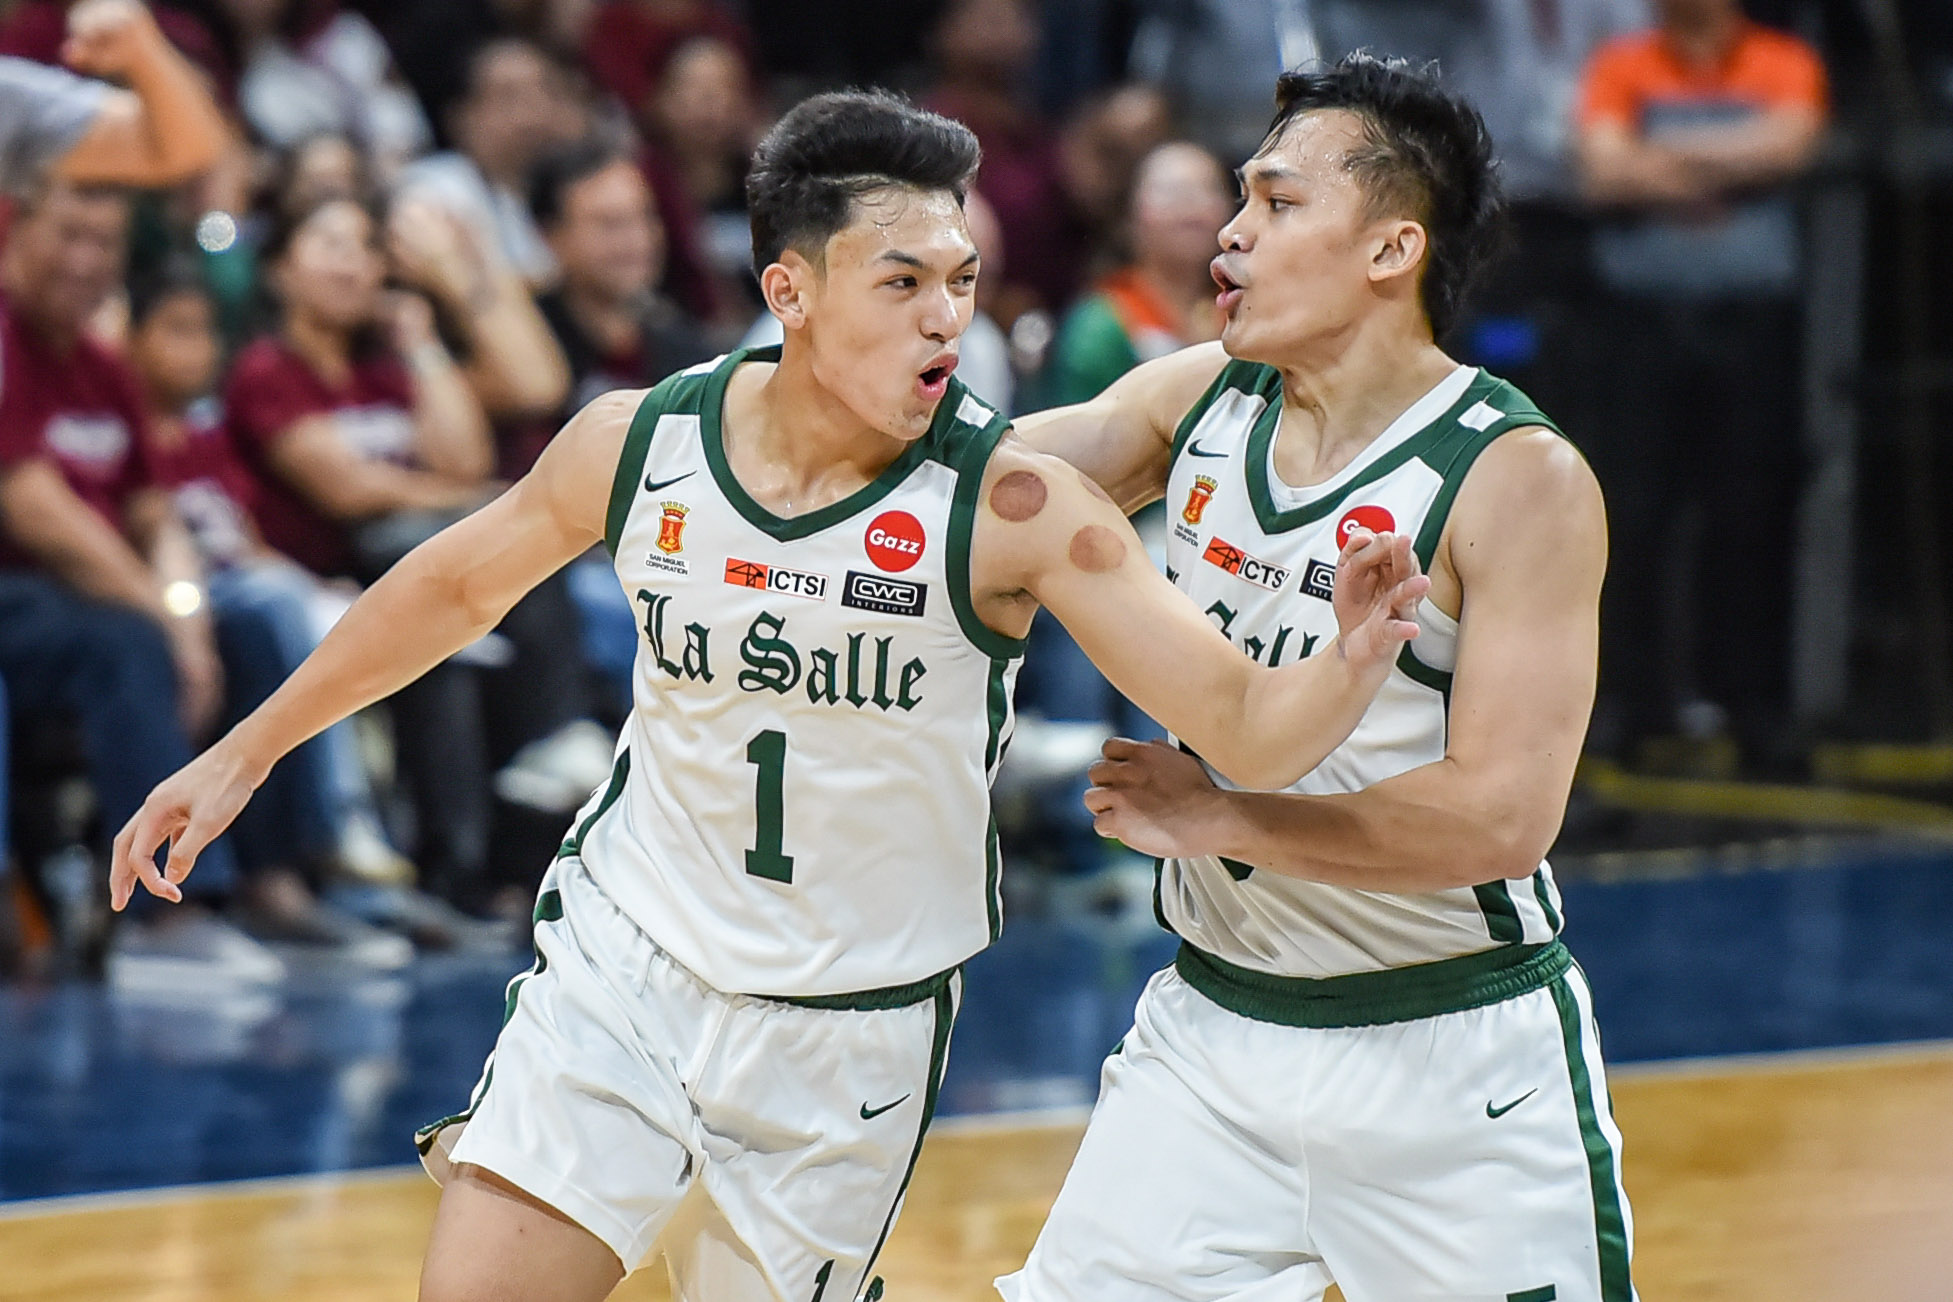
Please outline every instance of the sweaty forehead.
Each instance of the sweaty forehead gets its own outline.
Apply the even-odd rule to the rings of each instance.
[[[1356,113],[1345,109],[1320,109],[1305,111],[1290,120],[1278,134],[1271,137],[1243,168],[1243,176],[1252,181],[1262,174],[1271,179],[1280,172],[1294,173],[1313,181],[1345,174],[1348,157],[1366,143],[1364,124]]]
[[[887,187],[855,199],[848,224],[833,236],[826,251],[829,267],[867,264],[892,251],[919,258],[930,264],[958,265],[975,251],[961,204],[947,191],[924,192],[904,187]]]

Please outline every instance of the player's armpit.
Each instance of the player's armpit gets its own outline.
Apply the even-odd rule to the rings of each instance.
[[[1015,421],[1016,431],[1032,448],[1064,459],[1097,483],[1129,514],[1159,498],[1165,489],[1176,425],[1215,378],[1228,359],[1218,342],[1188,347],[1135,368],[1089,402],[1031,414]]]
[[[1153,567],[1138,538],[1115,506],[1071,467],[1012,442],[1001,445],[985,477],[973,551],[972,585],[980,612],[1002,632],[1021,634],[1031,612],[1026,596],[1049,608],[1112,683],[1231,779],[1246,786],[1283,787],[1311,769],[1352,731],[1384,678],[1398,646],[1414,627],[1397,618],[1427,586],[1421,575],[1378,589],[1373,620],[1326,653],[1276,670],[1264,670],[1231,645],[1210,620]],[[1396,544],[1369,539],[1371,550],[1357,565],[1388,564]]]

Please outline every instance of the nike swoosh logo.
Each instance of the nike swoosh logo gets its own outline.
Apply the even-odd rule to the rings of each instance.
[[[1187,450],[1191,456],[1205,458],[1223,458],[1227,456],[1227,452],[1207,450],[1203,449],[1199,443],[1195,441],[1190,443]]]
[[[865,1102],[861,1105],[860,1115],[863,1120],[870,1120],[898,1106],[912,1095],[906,1094],[893,1102],[881,1107],[870,1109]]]
[[[651,492],[658,492],[674,484],[692,476],[697,471],[693,471],[662,481],[655,481],[647,476],[645,483],[645,490]]]
[[[1506,1114],[1533,1096],[1537,1091],[1537,1087],[1502,1107],[1496,1107],[1488,1101],[1485,1111],[1488,1118],[1496,1119]]]

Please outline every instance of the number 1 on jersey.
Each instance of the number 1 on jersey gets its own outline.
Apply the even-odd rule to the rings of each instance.
[[[758,769],[756,784],[756,846],[745,852],[746,871],[754,876],[785,883],[792,883],[793,858],[783,852],[783,787],[786,737],[783,732],[769,729],[761,732],[750,741],[746,751],[746,759]]]

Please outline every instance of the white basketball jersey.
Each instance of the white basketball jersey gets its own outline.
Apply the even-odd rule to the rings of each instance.
[[[778,360],[778,348],[739,351],[665,380],[648,394],[630,429],[613,488],[606,539],[640,624],[632,714],[621,736],[613,779],[579,814],[563,853],[580,855],[603,891],[674,959],[722,992],[819,997],[908,985],[952,968],[995,939],[1001,927],[997,844],[988,788],[1011,726],[1011,691],[1023,644],[982,626],[970,602],[970,543],[981,475],[1008,422],[953,381],[929,430],[869,485],[824,509],[786,519],[773,515],[742,490],[725,458],[720,423],[727,381],[741,362]]]
[[[1354,526],[1411,534],[1421,563],[1428,568],[1458,487],[1479,452],[1502,433],[1523,426],[1553,426],[1517,388],[1473,368],[1461,368],[1441,382],[1328,482],[1297,489],[1280,482],[1272,462],[1281,395],[1279,372],[1265,366],[1231,361],[1177,430],[1169,477],[1168,576],[1242,649],[1264,665],[1285,664],[1333,646],[1337,629],[1331,602],[1335,565],[1343,541]],[[1559,896],[1546,863],[1529,878],[1422,894],[1391,894],[1306,882],[1213,856],[1162,863],[1157,902],[1161,921],[1197,948],[1243,968],[1282,976],[1320,978],[1428,963],[1508,945],[1545,944],[1560,930]],[[1314,794],[1353,792],[1443,757],[1458,624],[1427,599],[1417,613],[1420,630],[1350,738],[1289,790]]]

